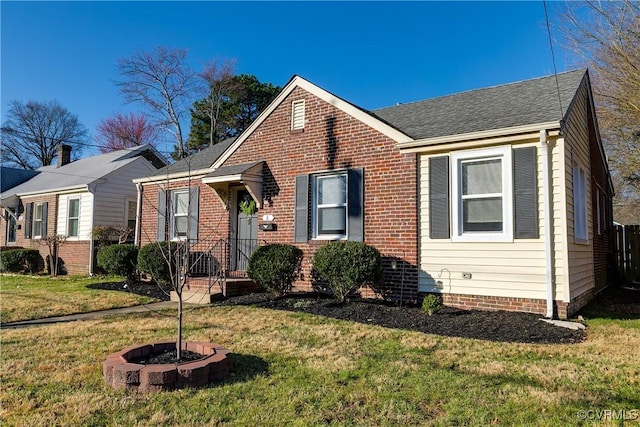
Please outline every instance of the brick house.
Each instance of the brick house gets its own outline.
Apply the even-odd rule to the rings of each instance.
[[[41,167],[36,175],[0,194],[0,202],[3,212],[3,222],[0,233],[2,246],[39,249],[42,259],[41,268],[46,268],[44,262],[48,255],[48,248],[40,242],[43,237],[61,235],[66,236],[66,242],[60,247],[58,255],[67,273],[87,275],[94,272],[94,242],[92,234],[93,227],[106,226],[135,228],[137,211],[137,190],[131,179],[149,174],[166,165],[166,161],[153,147],[146,145],[81,159],[71,162],[71,148],[62,144],[58,149],[57,164]]]
[[[545,313],[550,306],[563,317],[580,308],[606,280],[606,270],[599,269],[606,255],[612,189],[595,118],[588,75],[584,70],[560,74],[557,87],[553,76],[368,112],[295,75],[268,108],[236,140],[228,140],[136,181],[143,205],[136,241],[142,244],[160,240],[190,240],[198,252],[210,254],[225,277],[242,274],[252,249],[261,242],[295,244],[304,251],[303,271],[295,289],[311,289],[311,262],[316,249],[330,240],[361,240],[378,248],[383,256],[384,284],[361,290],[363,295],[415,302],[423,292],[441,293],[446,303],[459,306],[517,310]],[[190,287],[211,292],[211,281],[190,278]],[[545,225],[545,209],[550,209],[551,227]],[[255,213],[248,215],[246,207],[255,204]],[[475,189],[462,184],[470,177]],[[227,249],[212,255],[219,244]],[[594,220],[601,226],[595,237]],[[550,238],[544,230],[555,230]]]

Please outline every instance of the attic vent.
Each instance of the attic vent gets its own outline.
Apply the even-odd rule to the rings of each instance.
[[[304,129],[305,113],[305,100],[296,100],[298,101],[293,101],[292,106],[292,119],[291,124],[292,122],[291,129],[294,130],[299,130]]]

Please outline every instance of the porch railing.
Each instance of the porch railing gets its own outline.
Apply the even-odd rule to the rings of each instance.
[[[249,257],[261,242],[256,239],[235,239],[232,241],[222,239],[210,241],[193,241],[186,245],[179,245],[183,254],[179,255],[181,259],[186,259],[185,252],[188,251],[188,266],[186,266],[187,274],[193,277],[231,277],[242,278],[247,277],[246,273]]]

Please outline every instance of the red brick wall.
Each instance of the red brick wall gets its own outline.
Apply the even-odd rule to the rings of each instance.
[[[379,249],[385,259],[385,285],[378,289],[385,297],[397,299],[402,292],[404,300],[414,300],[417,296],[417,254],[418,250],[417,199],[417,157],[413,154],[399,154],[394,141],[356,119],[300,88],[296,88],[247,139],[223,166],[264,160],[263,185],[264,206],[258,212],[259,221],[265,215],[273,215],[278,230],[272,232],[258,231],[258,239],[273,243],[294,244],[295,180],[297,175],[337,169],[364,168],[364,195],[365,241]],[[199,237],[225,232],[219,238],[228,238],[228,213],[222,210],[222,204],[211,188],[201,185]],[[153,241],[157,227],[157,185],[145,185],[144,193],[141,243]],[[310,272],[314,250],[328,242],[311,240],[307,243],[296,243],[304,252],[302,279],[295,284],[297,290],[310,289]],[[305,131],[291,131],[291,101],[305,99]],[[170,188],[185,187],[185,183],[173,183]],[[398,257],[395,270],[391,268],[391,260]]]
[[[45,260],[49,254],[48,248],[46,244],[41,244],[39,239],[27,239],[25,236],[25,225],[26,221],[25,206],[29,203],[48,203],[47,210],[47,235],[53,235],[57,234],[58,195],[51,195],[43,196],[39,196],[25,197],[21,199],[19,208],[17,225],[21,228],[16,231],[16,242],[10,246],[14,246],[39,250],[42,259],[38,267],[41,271],[46,268]],[[61,245],[58,256],[61,259],[68,274],[86,275],[90,273],[89,268],[90,241],[85,241],[77,242],[69,241]],[[3,218],[2,223],[2,244],[6,245],[6,222]]]
[[[48,254],[48,249],[46,245],[40,243],[39,239],[27,239],[25,236],[25,227],[26,221],[25,206],[29,203],[48,203],[47,210],[47,234],[55,234],[57,225],[58,198],[57,195],[49,195],[45,196],[41,195],[39,196],[25,197],[21,199],[19,208],[17,225],[19,228],[16,232],[16,240],[15,245],[25,248],[35,249],[39,250],[42,260],[38,267],[39,269],[44,270],[46,267],[44,261]],[[4,230],[3,235],[3,243],[6,242],[6,222],[3,221]]]

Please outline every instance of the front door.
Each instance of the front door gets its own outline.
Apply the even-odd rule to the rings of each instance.
[[[236,192],[235,213],[235,232],[232,238],[232,270],[239,271],[246,271],[249,257],[257,245],[258,217],[255,202],[247,190],[241,189]]]

